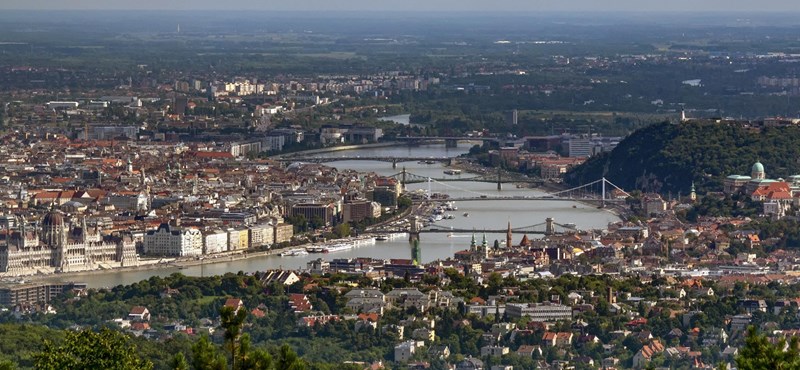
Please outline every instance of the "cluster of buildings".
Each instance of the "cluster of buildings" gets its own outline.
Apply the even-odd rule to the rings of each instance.
[[[774,219],[779,219],[785,217],[788,211],[794,208],[800,207],[800,175],[794,175],[785,180],[781,179],[774,180],[766,178],[766,174],[764,166],[760,162],[756,162],[752,167],[751,176],[739,175],[731,175],[725,178],[723,184],[723,189],[724,193],[729,195],[740,194],[747,196],[751,201],[763,203],[763,214]]]
[[[62,135],[19,133],[1,137],[0,166],[4,171],[0,181],[0,267],[0,273],[14,275],[91,270],[142,265],[151,257],[182,257],[270,248],[292,242],[296,228],[286,219],[324,229],[341,223],[377,219],[387,210],[396,208],[402,185],[396,179],[339,170],[321,164],[301,163],[286,164],[267,160],[255,160],[245,166],[230,151],[237,143],[229,143],[222,147],[212,143],[159,142],[123,139],[97,140],[71,139]]]

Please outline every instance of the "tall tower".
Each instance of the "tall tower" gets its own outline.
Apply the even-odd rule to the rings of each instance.
[[[489,255],[489,248],[485,233],[484,231],[482,242],[480,248],[480,252],[482,260],[483,259],[488,259]]]
[[[475,237],[474,230],[473,232],[470,245],[470,251],[474,251],[473,252],[477,250],[477,246]]]
[[[506,238],[507,236],[506,244],[506,248],[509,248],[509,250],[512,246],[513,241],[512,240],[512,231],[510,221],[508,223],[507,229],[507,233]]]
[[[129,173],[127,174],[132,174],[133,172],[133,167],[132,162],[129,156],[127,160],[126,171]]]
[[[412,248],[412,263],[418,267],[421,263],[421,248],[419,244],[419,239],[415,239],[413,243]]]
[[[694,182],[692,182],[690,192],[690,199],[693,203],[694,202],[697,200],[696,190]]]
[[[88,235],[88,229],[85,215],[81,220],[81,240],[84,245],[87,244],[89,240]]]
[[[64,271],[67,266],[66,248],[67,244],[67,228],[62,214],[58,211],[52,210],[44,216],[42,223],[42,232],[41,241],[47,246],[56,250],[54,265],[59,270]]]
[[[410,242],[412,243],[416,241],[419,241],[420,237],[420,230],[418,218],[417,216],[413,216],[410,220],[409,241]]]

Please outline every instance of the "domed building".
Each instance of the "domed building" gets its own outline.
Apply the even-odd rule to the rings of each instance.
[[[723,182],[723,191],[727,194],[743,193],[750,194],[758,188],[760,187],[767,186],[772,183],[776,182],[775,180],[767,179],[764,165],[758,160],[751,168],[751,176],[737,175],[729,175]]]
[[[138,265],[138,257],[133,239],[129,237],[115,238],[102,236],[96,226],[93,231],[87,227],[85,217],[81,222],[80,227],[73,227],[68,218],[59,210],[51,210],[42,217],[38,227],[30,227],[23,217],[18,218],[15,229],[10,230],[5,239],[5,244],[0,244],[0,275],[28,275],[38,273],[80,271]]]
[[[752,166],[751,173],[751,178],[754,180],[761,180],[766,179],[764,166],[758,161]]]
[[[60,211],[52,210],[43,217],[42,222],[41,242],[46,245],[54,247],[61,247],[66,243],[67,237],[67,229],[64,220],[63,214]]]

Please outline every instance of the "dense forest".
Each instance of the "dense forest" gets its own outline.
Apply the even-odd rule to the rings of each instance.
[[[732,174],[750,175],[752,165],[758,160],[764,164],[767,178],[783,178],[800,173],[800,127],[775,127],[759,129],[731,123],[692,122],[678,125],[666,123],[649,126],[636,131],[618,145],[612,152],[593,157],[582,165],[571,170],[565,177],[566,182],[574,185],[593,181],[603,176],[622,188],[630,190],[634,189],[665,194],[688,194],[693,181],[700,192],[721,191],[724,178]]]

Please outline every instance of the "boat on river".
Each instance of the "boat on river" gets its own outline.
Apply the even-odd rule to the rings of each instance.
[[[294,249],[286,251],[280,253],[279,255],[283,257],[288,256],[297,256],[308,255],[307,251],[303,249]]]

